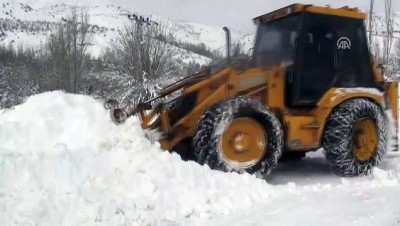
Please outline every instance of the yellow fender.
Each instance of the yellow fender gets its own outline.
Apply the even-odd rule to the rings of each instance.
[[[319,126],[317,134],[317,139],[321,144],[321,141],[325,125],[325,122],[330,115],[334,108],[344,102],[344,101],[356,98],[366,98],[372,101],[380,106],[384,111],[385,104],[384,93],[377,89],[373,88],[331,88],[323,97],[318,103],[316,108],[313,113],[315,119]]]

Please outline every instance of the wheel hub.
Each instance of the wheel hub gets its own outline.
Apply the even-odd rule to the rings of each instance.
[[[378,139],[378,135],[376,127],[374,123],[371,119],[362,119],[356,123],[355,128],[353,135],[353,153],[355,157],[358,161],[364,162],[369,160],[374,156],[377,150]]]
[[[239,133],[234,136],[234,137],[231,144],[235,152],[244,152],[248,150],[249,146],[249,138],[247,134],[243,133]]]
[[[225,162],[232,164],[232,163],[239,164],[241,168],[247,168],[252,166],[256,164],[264,157],[266,153],[267,141],[267,135],[263,126],[257,121],[253,119],[246,117],[238,118],[232,121],[230,125],[226,129],[222,135],[220,146],[220,152]]]

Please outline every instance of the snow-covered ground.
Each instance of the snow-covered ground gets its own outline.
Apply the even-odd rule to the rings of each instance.
[[[10,110],[0,112],[0,225],[225,225],[400,225],[400,153],[395,152],[389,153],[380,167],[369,176],[356,178],[339,178],[331,173],[321,153],[312,153],[303,161],[296,163],[283,163],[264,180],[246,174],[242,175],[212,171],[206,166],[181,161],[179,156],[161,151],[157,144],[151,144],[145,137],[136,118],[129,119],[125,125],[114,126],[100,102],[86,96],[66,94],[61,92],[51,92],[30,97],[27,102]]]

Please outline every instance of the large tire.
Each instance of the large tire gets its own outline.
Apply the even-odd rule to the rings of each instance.
[[[335,108],[326,122],[322,141],[322,145],[325,151],[326,158],[333,172],[340,176],[352,176],[367,175],[371,172],[372,168],[378,165],[386,152],[387,144],[387,127],[385,117],[380,107],[367,99],[351,99],[341,104]],[[363,120],[369,120],[375,130],[375,144],[372,152],[368,152],[367,158],[361,160],[356,151],[360,146],[359,142],[351,138],[360,134],[356,127]],[[363,139],[363,150],[370,150],[371,146],[364,143],[366,143]]]
[[[237,97],[235,98],[219,102],[206,111],[199,122],[196,135],[193,138],[193,149],[199,163],[206,164],[212,169],[224,171],[243,172],[252,173],[269,174],[271,170],[277,166],[278,161],[282,154],[283,144],[283,133],[280,122],[273,113],[264,106],[257,100],[245,97]],[[258,122],[263,128],[266,134],[266,148],[265,153],[260,160],[253,165],[246,168],[240,168],[225,159],[221,153],[221,143],[223,133],[233,121],[242,118],[250,118]]]

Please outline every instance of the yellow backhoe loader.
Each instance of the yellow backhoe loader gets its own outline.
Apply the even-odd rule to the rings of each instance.
[[[206,164],[211,168],[216,170],[268,174],[277,164],[282,155],[302,157],[305,153],[323,148],[327,160],[333,172],[341,176],[367,175],[382,159],[394,134],[390,134],[390,128],[397,127],[398,108],[397,95],[398,83],[386,81],[370,53],[368,47],[364,22],[367,16],[356,8],[344,7],[340,8],[322,7],[312,5],[294,4],[270,13],[254,18],[253,22],[258,26],[252,55],[247,58],[235,59],[229,55],[225,63],[208,69],[179,81],[163,89],[157,98],[139,104],[133,109],[117,108],[118,103],[111,101],[106,102],[107,108],[111,108],[111,116],[116,123],[122,123],[130,116],[139,115],[144,130],[159,132],[158,142],[165,151],[187,150],[199,164]],[[179,96],[172,99],[167,98],[177,91]],[[229,34],[227,50],[229,54]]]

